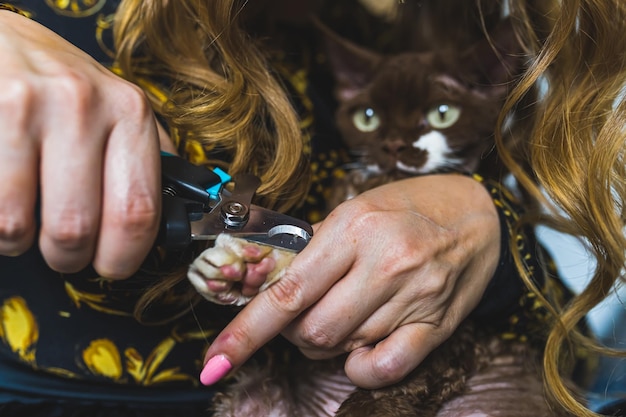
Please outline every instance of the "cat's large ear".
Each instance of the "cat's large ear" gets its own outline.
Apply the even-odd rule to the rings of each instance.
[[[516,36],[511,20],[508,18],[501,21],[489,34],[488,38],[476,43],[462,54],[461,64],[466,77],[471,74],[471,82],[477,88],[485,87],[485,92],[498,95],[505,94],[508,88],[508,84],[521,72],[524,64],[524,54],[520,43]]]
[[[363,47],[359,46],[340,36],[322,23],[316,18],[312,18],[313,23],[318,29],[324,40],[326,47],[325,51],[327,56],[330,67],[334,75],[336,82],[335,94],[338,100],[346,100],[352,98],[364,88],[370,81],[375,69],[382,59],[382,55],[376,53]]]

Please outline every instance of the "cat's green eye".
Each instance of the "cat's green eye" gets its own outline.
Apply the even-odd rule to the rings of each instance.
[[[433,128],[438,129],[444,129],[449,127],[455,124],[458,120],[461,114],[461,110],[459,106],[445,104],[441,104],[433,108],[428,111],[426,117],[428,122]]]
[[[359,131],[364,132],[370,132],[374,131],[380,127],[381,121],[380,117],[376,113],[372,108],[359,108],[353,112],[352,117],[352,121],[354,125]]]

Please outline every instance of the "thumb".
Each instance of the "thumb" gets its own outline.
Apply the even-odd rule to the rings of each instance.
[[[433,325],[426,323],[415,323],[402,326],[374,346],[366,346],[352,351],[345,362],[345,371],[350,380],[357,386],[368,389],[380,388],[398,382],[419,365],[428,355],[432,351],[449,336]]]

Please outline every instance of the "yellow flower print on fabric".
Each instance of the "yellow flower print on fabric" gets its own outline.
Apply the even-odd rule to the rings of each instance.
[[[134,348],[127,348],[124,352],[123,358],[117,346],[110,339],[94,339],[82,353],[82,360],[92,374],[118,382],[124,382],[124,376],[129,375],[137,384],[146,386],[175,381],[190,381],[195,384],[195,377],[180,372],[179,368],[158,369],[177,343],[173,338],[168,337],[156,346],[150,354],[145,358]]]
[[[31,18],[32,17],[32,13],[28,12],[27,11],[10,4],[2,2],[0,2],[0,10],[7,10],[21,15],[25,17]]]
[[[193,139],[188,139],[185,143],[185,151],[187,155],[187,159],[192,163],[196,165],[202,165],[207,163],[207,151],[201,142]]]
[[[128,316],[129,313],[115,309],[106,306],[106,296],[103,294],[95,294],[79,290],[73,286],[73,285],[66,281],[65,284],[65,288],[66,292],[77,308],[81,308],[82,303],[97,311],[108,314],[124,316]]]
[[[106,0],[45,0],[46,4],[55,11],[55,13],[65,16],[79,18],[93,15],[102,9],[106,2]]]
[[[10,347],[12,351],[18,354],[20,358],[26,362],[31,363],[35,363],[35,352],[36,344],[39,338],[39,328],[34,316],[30,310],[25,300],[21,297],[12,297],[4,301],[0,309],[0,338]]]
[[[92,373],[101,376],[111,379],[115,381],[120,380],[123,374],[121,356],[118,349],[113,342],[107,339],[99,339],[91,342],[89,346],[83,351],[83,360],[85,364]]]
[[[115,54],[112,45],[107,45],[104,39],[105,38],[104,34],[107,32],[112,30],[113,26],[114,18],[114,14],[105,15],[101,13],[96,19],[96,38],[97,42],[101,49],[105,54],[111,58],[114,58]]]
[[[125,351],[126,363],[128,372],[135,380],[139,385],[152,385],[165,382],[180,381],[191,381],[195,382],[195,378],[189,375],[181,373],[179,368],[172,368],[159,370],[159,367],[177,343],[173,338],[169,337],[164,340],[158,345],[154,349],[145,359],[139,354],[136,349],[130,348]]]

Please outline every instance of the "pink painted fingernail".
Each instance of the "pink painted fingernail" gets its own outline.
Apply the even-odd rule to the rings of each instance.
[[[211,358],[205,365],[201,373],[200,378],[201,383],[206,386],[211,385],[217,382],[225,376],[233,367],[227,358],[223,355],[218,355]]]

